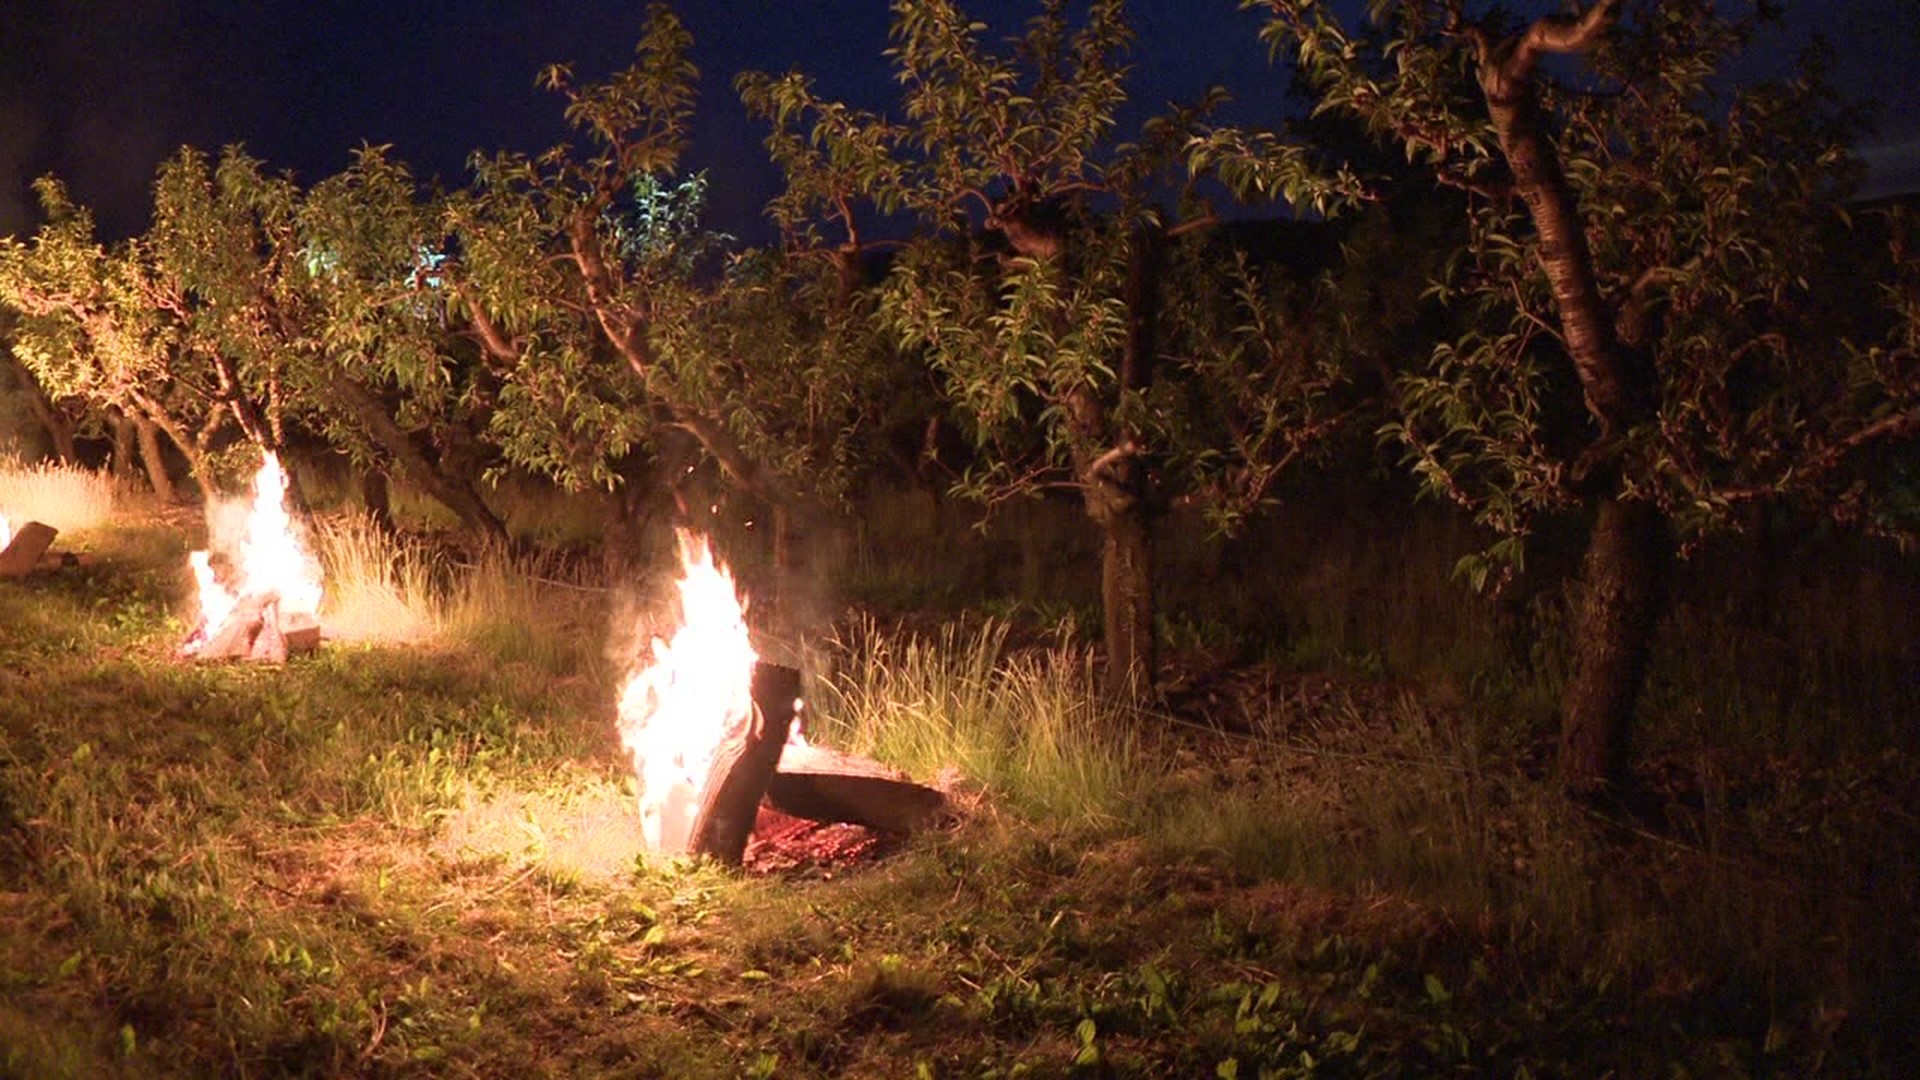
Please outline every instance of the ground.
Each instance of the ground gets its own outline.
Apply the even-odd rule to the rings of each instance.
[[[633,828],[632,782],[611,725],[618,664],[604,654],[605,610],[558,597],[408,644],[338,642],[280,667],[183,662],[185,537],[169,522],[102,531],[91,564],[0,586],[0,1076],[1123,1076],[1194,1077],[1902,1075],[1915,1059],[1888,989],[1914,968],[1904,876],[1915,850],[1907,758],[1813,775],[1791,762],[1688,767],[1659,784],[1658,815],[1570,807],[1534,774],[1535,748],[1523,735],[1488,733],[1459,697],[1358,672],[1212,663],[1198,651],[1177,657],[1168,696],[1127,710],[1095,701],[1083,654],[992,625],[907,644],[870,619],[836,642],[835,686],[820,688],[821,733],[951,786],[964,812],[953,825],[902,839],[827,835],[820,850],[766,848],[743,870],[642,859]],[[1820,942],[1785,948],[1762,925],[1824,928]],[[1807,837],[1852,835],[1870,817],[1874,845]]]

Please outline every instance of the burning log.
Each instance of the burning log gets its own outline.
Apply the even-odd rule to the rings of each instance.
[[[291,656],[316,651],[321,641],[322,631],[320,622],[316,616],[298,612],[291,612],[281,615],[279,628],[283,634],[286,650]]]
[[[286,641],[279,625],[279,606],[277,601],[269,600],[261,609],[260,621],[247,654],[247,659],[257,662],[274,663],[284,663],[287,657]]]
[[[319,624],[309,616],[282,616],[278,597],[269,592],[241,598],[217,626],[203,626],[204,642],[191,638],[183,650],[201,660],[243,659],[256,662],[282,663],[291,655],[313,651],[319,645]]]
[[[741,860],[763,799],[788,740],[800,687],[800,673],[794,669],[758,661],[753,669],[751,714],[724,739],[716,751],[698,811],[691,819],[687,851],[737,865]]]
[[[798,742],[787,746],[767,787],[767,805],[784,814],[816,821],[855,824],[885,832],[908,833],[935,823],[950,813],[944,793],[912,781],[904,774],[871,759]]]
[[[220,623],[203,627],[207,637],[205,643],[196,650],[196,655],[203,660],[213,660],[242,657],[250,653],[253,640],[260,630],[268,597],[263,594],[241,599]]]
[[[317,614],[322,590],[319,565],[303,544],[285,505],[287,478],[275,455],[268,453],[255,477],[253,498],[230,577],[237,578],[231,588],[216,577],[210,551],[195,551],[188,560],[198,586],[200,625],[180,650],[203,660],[242,659],[267,663],[283,663],[290,655],[314,650],[321,642]]]
[[[0,577],[23,577],[35,570],[59,531],[38,521],[30,521],[20,527],[0,553]]]
[[[742,602],[730,574],[714,560],[705,539],[681,533],[682,576],[676,584],[681,620],[667,637],[654,636],[646,663],[630,675],[621,692],[616,721],[639,782],[640,827],[646,851],[657,854],[700,854],[739,866],[764,802],[791,815],[902,834],[927,823],[945,811],[945,797],[871,761],[808,747],[794,730],[801,680],[798,670],[760,661],[751,643]]]

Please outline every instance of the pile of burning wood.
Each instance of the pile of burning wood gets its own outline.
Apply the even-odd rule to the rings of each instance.
[[[621,739],[631,755],[639,782],[642,835],[649,853],[698,854],[738,864],[766,808],[787,819],[856,825],[891,835],[913,831],[947,815],[946,796],[869,759],[811,746],[800,732],[800,672],[759,660],[751,646],[742,608],[729,573],[715,565],[704,541],[682,534],[684,575],[678,584],[682,623],[669,639],[653,639],[650,663],[629,677],[618,710]]]
[[[197,550],[189,558],[197,586],[200,618],[181,648],[181,653],[202,660],[238,659],[269,663],[282,663],[290,656],[318,648],[322,629],[317,613],[322,592],[319,564],[302,543],[285,503],[287,479],[275,456],[268,454],[257,476],[244,531],[223,575],[216,572],[211,553]]]

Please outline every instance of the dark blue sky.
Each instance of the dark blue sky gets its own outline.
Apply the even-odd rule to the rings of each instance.
[[[553,0],[543,3],[459,0],[6,0],[10,13],[0,28],[0,233],[20,231],[33,223],[30,179],[52,170],[99,213],[105,233],[119,236],[144,227],[156,165],[184,143],[210,149],[235,141],[307,183],[341,169],[359,142],[388,143],[419,172],[461,180],[465,155],[476,148],[536,151],[566,137],[558,99],[533,87],[536,71],[551,61],[572,61],[583,78],[596,78],[626,64],[639,31],[645,0]],[[750,236],[774,181],[757,145],[762,133],[747,121],[730,88],[737,70],[802,68],[817,76],[825,93],[877,107],[889,100],[886,0],[683,0],[675,6],[693,31],[703,102],[688,165],[711,171],[714,226]],[[1143,109],[1222,83],[1242,98],[1238,119],[1256,119],[1280,108],[1281,74],[1269,68],[1256,35],[1260,20],[1230,0],[1134,0],[1130,8],[1139,36],[1135,93]],[[1815,4],[1792,0],[1796,35],[1816,27],[1839,42],[1844,59],[1838,73],[1844,91],[1889,100],[1879,157],[1907,170],[1920,152],[1920,4],[1912,0],[1852,0]],[[1032,0],[973,0],[968,11],[997,30],[1016,31],[1033,9]]]

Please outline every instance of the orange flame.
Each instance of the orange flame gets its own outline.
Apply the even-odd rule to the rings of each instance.
[[[308,552],[295,531],[285,504],[287,477],[275,454],[268,452],[254,480],[254,496],[235,560],[238,577],[236,587],[230,591],[215,578],[208,551],[191,552],[190,563],[197,583],[203,629],[208,636],[216,632],[243,598],[268,594],[277,597],[281,618],[317,615],[322,592],[321,574],[317,560]]]
[[[10,543],[11,539],[10,527],[7,519],[4,514],[0,514],[0,550],[4,550]]]
[[[642,833],[648,851],[659,853],[685,852],[716,752],[727,734],[752,716],[751,679],[757,657],[751,645],[743,606],[729,570],[715,563],[706,539],[684,531],[679,533],[683,576],[677,584],[681,623],[668,639],[653,637],[650,662],[631,675],[622,692],[617,715],[622,742],[631,755],[639,784]]]

